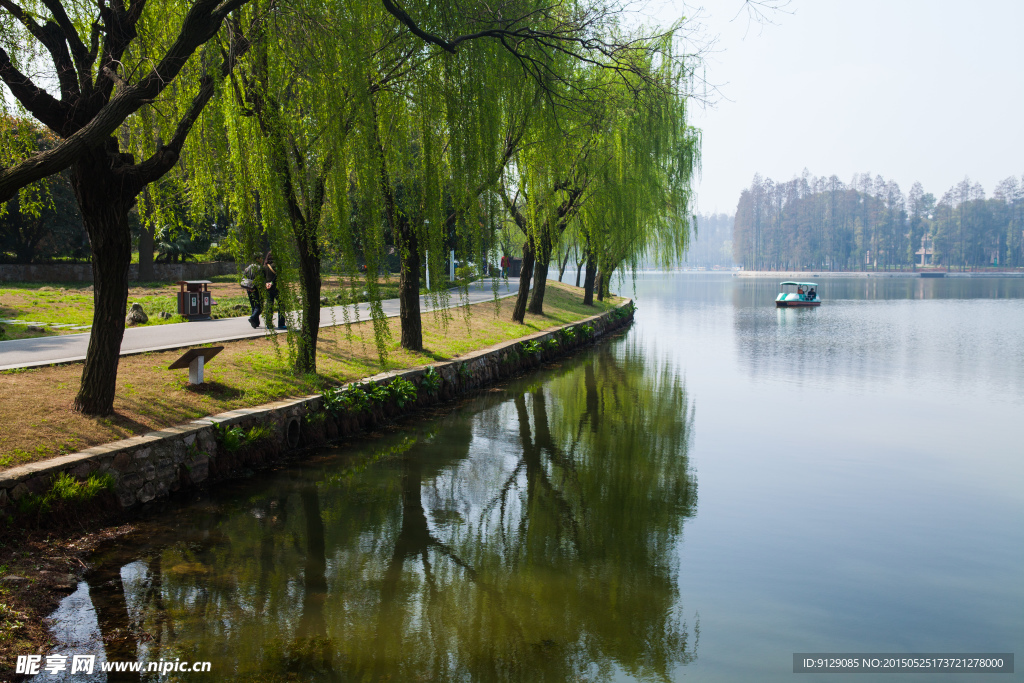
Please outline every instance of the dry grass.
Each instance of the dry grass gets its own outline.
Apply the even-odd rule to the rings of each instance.
[[[287,397],[309,395],[330,386],[381,372],[369,322],[320,330],[318,376],[296,376],[292,371],[288,343],[273,337],[224,343],[225,348],[205,369],[206,384],[200,389],[187,386],[187,371],[166,369],[184,350],[149,353],[121,358],[113,417],[92,419],[73,411],[71,406],[79,385],[82,363],[0,372],[0,422],[6,426],[0,434],[0,467],[9,467],[58,455],[233,409],[254,406]],[[423,315],[424,353],[412,353],[397,346],[400,332],[398,318],[389,319],[392,335],[386,370],[413,367],[456,357],[469,351],[584,318],[607,309],[622,300],[615,297],[591,307],[582,306],[582,289],[549,281],[544,316],[528,315],[525,326],[509,322],[514,298],[472,305],[468,317],[464,308],[451,309],[447,326],[431,312]]]

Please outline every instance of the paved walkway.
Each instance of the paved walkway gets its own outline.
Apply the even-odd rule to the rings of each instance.
[[[121,355],[180,348],[209,343],[260,337],[277,332],[262,328],[252,329],[246,316],[233,318],[149,326],[126,329],[121,346]],[[0,370],[85,360],[90,335],[85,333],[0,342]],[[492,299],[494,295],[491,280],[472,283],[469,289],[469,303],[478,303]],[[321,308],[321,328],[343,323],[343,306]],[[518,289],[518,279],[499,283],[498,296],[502,298],[516,294]],[[400,308],[398,298],[381,302],[386,317],[398,317]],[[370,318],[369,304],[358,304],[358,319],[365,320]],[[451,290],[450,306],[457,306],[463,303],[457,290]],[[421,296],[421,310],[425,312],[435,310],[425,296]]]

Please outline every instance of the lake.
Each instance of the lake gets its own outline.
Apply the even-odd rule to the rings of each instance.
[[[632,328],[573,358],[369,438],[322,450],[302,462],[230,483],[148,514],[131,540],[96,556],[97,568],[57,612],[57,633],[70,645],[58,651],[97,653],[101,660],[211,660],[214,680],[630,681],[634,680],[791,681],[795,652],[967,653],[1024,651],[1024,279],[819,279],[820,309],[775,309],[776,281],[711,274],[641,274],[634,283],[639,310]],[[1019,675],[950,674],[942,680],[1021,680]],[[871,675],[857,680],[905,680],[904,674]],[[796,680],[835,680],[837,675],[801,674]]]

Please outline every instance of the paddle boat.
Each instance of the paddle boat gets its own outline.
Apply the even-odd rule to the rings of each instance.
[[[821,300],[817,295],[817,284],[812,282],[799,282],[787,281],[780,284],[781,290],[776,299],[776,307],[803,307],[820,306]],[[787,287],[796,287],[795,291],[787,290]]]

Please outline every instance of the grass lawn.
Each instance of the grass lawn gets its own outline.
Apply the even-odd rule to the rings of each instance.
[[[16,339],[82,333],[88,329],[78,329],[92,324],[93,310],[92,286],[82,283],[4,283],[0,285],[0,320],[15,320],[33,324],[1,323],[7,339]],[[175,283],[133,283],[129,290],[128,306],[136,302],[141,303],[149,318],[148,325],[182,322],[186,320],[177,314],[177,293],[180,287]],[[235,317],[250,314],[250,308],[247,296],[238,283],[239,278],[234,275],[215,276],[209,288],[216,303],[213,309],[215,317]],[[341,284],[348,286],[348,281],[340,282],[338,277],[325,277],[323,293],[331,306],[341,302],[337,298]],[[381,282],[382,299],[398,297],[398,277],[394,276]],[[161,311],[170,314],[170,318],[159,318]],[[357,300],[365,300],[365,296],[359,296]]]
[[[381,371],[373,338],[371,322],[321,329],[318,350],[318,376],[296,376],[291,369],[289,343],[276,337],[224,342],[225,349],[205,368],[206,384],[200,389],[188,387],[186,370],[166,370],[183,353],[182,349],[121,357],[113,416],[99,419],[86,417],[71,410],[83,367],[81,363],[0,372],[0,422],[6,426],[0,433],[0,467],[9,467],[79,450],[224,411],[261,404],[286,397],[301,396]],[[544,316],[527,315],[525,326],[510,322],[514,297],[449,310],[447,324],[435,313],[423,314],[424,353],[413,353],[399,348],[400,326],[398,318],[389,319],[392,338],[385,370],[412,367],[454,358],[467,352],[597,314],[623,301],[615,296],[592,307],[582,306],[582,289],[548,281]]]

